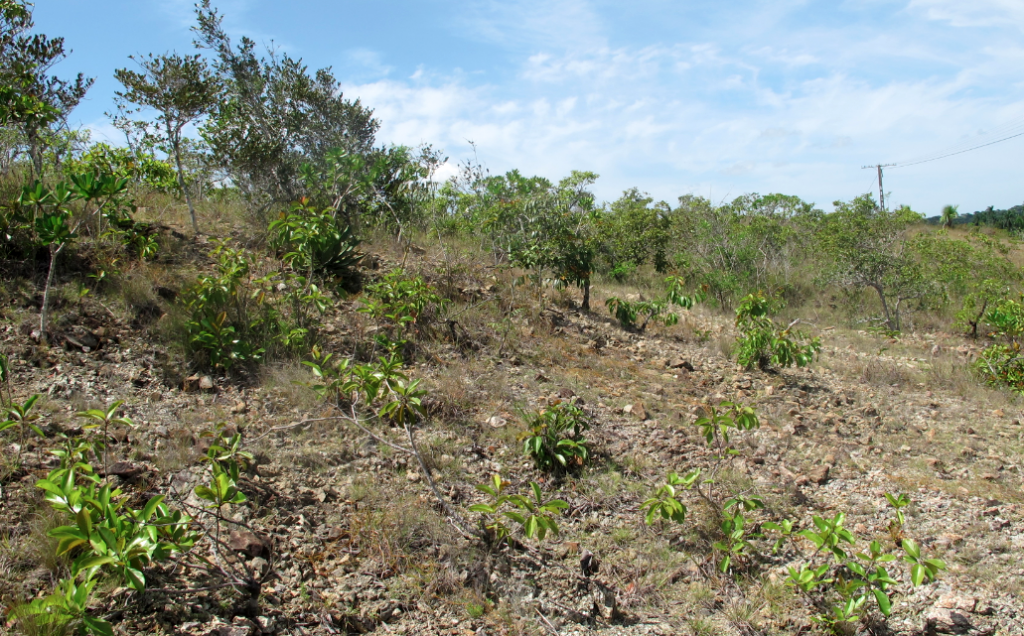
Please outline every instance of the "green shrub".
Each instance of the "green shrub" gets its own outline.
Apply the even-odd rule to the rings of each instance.
[[[92,145],[81,156],[65,162],[63,168],[68,176],[85,173],[106,174],[140,185],[160,191],[173,191],[177,186],[176,175],[173,167],[169,162],[157,159],[151,151],[134,151],[128,148],[116,147],[100,142]]]
[[[318,210],[304,202],[293,204],[290,211],[282,214],[281,218],[270,224],[270,230],[273,235],[272,245],[284,252],[283,260],[297,270],[304,273],[311,279],[315,276],[323,280],[331,280],[349,290],[356,289],[356,265],[362,256],[357,250],[359,243],[348,226],[341,223],[333,209]]]
[[[526,537],[532,539],[544,540],[548,532],[558,534],[559,530],[554,517],[569,507],[565,501],[554,499],[545,501],[538,483],[530,482],[532,498],[527,496],[503,493],[509,484],[496,473],[490,485],[476,485],[478,490],[490,496],[491,502],[470,506],[469,511],[481,513],[482,517],[481,523],[492,539],[497,543],[504,543],[511,539],[514,530],[507,525],[506,520],[514,522]]]
[[[973,366],[976,371],[987,384],[994,386],[1005,386],[1015,391],[1024,393],[1024,358],[1021,354],[1021,340],[1024,333],[1024,302],[1010,299],[1004,299],[999,301],[984,314],[984,321],[992,327],[992,336],[1004,340],[990,345],[982,351]]]
[[[645,523],[650,526],[658,517],[667,520],[671,520],[679,524],[684,523],[688,509],[678,498],[679,490],[688,490],[692,488],[701,473],[700,469],[696,469],[681,477],[675,472],[669,473],[666,482],[650,497],[641,504],[641,511],[646,510]]]
[[[614,315],[624,329],[644,332],[651,319],[669,326],[677,324],[679,319],[679,315],[668,310],[673,306],[690,309],[697,303],[703,301],[703,293],[699,292],[688,296],[683,290],[684,278],[672,276],[665,279],[667,290],[664,298],[650,301],[628,301],[615,297],[611,297],[606,300],[606,305],[612,315]],[[638,325],[637,321],[643,317],[643,322]]]
[[[19,459],[24,449],[26,429],[30,430],[40,437],[45,437],[43,430],[33,422],[38,419],[39,415],[32,412],[32,408],[41,395],[36,394],[29,397],[25,402],[18,404],[11,401],[9,396],[10,405],[3,409],[6,419],[0,423],[0,432],[17,426],[19,430]],[[6,358],[4,361],[6,369]]]
[[[803,367],[809,365],[821,346],[818,337],[808,340],[802,333],[792,331],[792,325],[781,330],[768,315],[771,307],[771,302],[759,292],[742,299],[736,311],[736,325],[741,334],[737,343],[739,347],[738,362],[747,369],[757,368],[766,370],[769,366],[786,367],[794,366]]]
[[[408,277],[403,270],[399,269],[388,273],[379,282],[367,286],[358,311],[370,315],[384,331],[375,337],[377,345],[386,351],[394,353],[402,351],[411,340],[422,335],[427,330],[447,301],[438,294],[435,288],[419,276]]]
[[[195,284],[183,294],[183,303],[188,315],[185,322],[186,350],[192,363],[198,367],[229,371],[236,365],[260,360],[265,357],[297,353],[307,348],[317,324],[316,317],[326,311],[331,302],[329,297],[307,278],[289,271],[273,270],[260,276],[253,272],[258,262],[249,251],[228,247],[227,242],[220,242],[212,253],[218,260],[215,274],[200,276]]]
[[[663,301],[629,301],[615,297],[611,297],[606,300],[606,305],[610,312],[619,322],[624,329],[644,332],[648,323],[653,319],[669,326],[678,323],[678,315],[674,313],[664,314],[668,304]],[[643,321],[637,324],[642,317]]]
[[[524,435],[524,453],[532,457],[538,469],[549,471],[558,469],[565,470],[581,466],[589,461],[590,455],[584,433],[589,427],[588,419],[582,409],[574,403],[570,401],[560,403],[526,416],[527,431]]]
[[[615,265],[609,270],[608,275],[614,280],[621,283],[633,275],[637,268],[635,264],[627,262],[625,263],[619,263]]]

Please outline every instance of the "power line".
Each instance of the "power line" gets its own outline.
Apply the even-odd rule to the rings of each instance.
[[[973,138],[965,139],[946,148],[914,156],[900,163],[905,164],[914,164],[964,150],[968,150],[980,145],[1010,137],[1020,132],[1024,132],[1024,117],[997,126],[982,134]]]
[[[1017,137],[1024,136],[1024,130],[1011,135],[989,142],[981,144],[964,149],[951,152],[934,157],[910,162],[891,164],[894,167],[907,167],[921,164],[957,155],[1006,141]]]

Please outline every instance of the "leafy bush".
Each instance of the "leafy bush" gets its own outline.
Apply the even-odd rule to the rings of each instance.
[[[983,349],[973,367],[986,383],[995,386],[1005,386],[1024,394],[1024,358],[1021,354],[1021,340],[1024,333],[1024,302],[1009,299],[1000,300],[984,314],[984,321],[994,329],[992,335],[1003,340],[990,345]]]
[[[692,488],[701,473],[700,469],[695,469],[681,477],[675,472],[669,473],[665,484],[658,488],[656,492],[641,504],[641,510],[647,510],[644,518],[647,525],[651,525],[659,517],[679,523],[684,523],[688,509],[678,498],[678,490],[688,490]]]
[[[744,297],[736,311],[736,325],[741,334],[737,343],[739,347],[738,362],[748,369],[756,368],[765,369],[772,365],[785,368],[792,366],[804,367],[810,364],[821,345],[818,337],[808,340],[802,333],[792,331],[792,325],[780,330],[768,315],[772,303],[760,292]]]
[[[629,301],[615,297],[611,297],[606,300],[606,305],[611,313],[619,322],[624,329],[643,332],[648,324],[652,319],[661,322],[667,326],[675,325],[678,321],[678,315],[674,313],[664,313],[668,305],[664,300],[646,301]],[[637,320],[643,317],[643,321],[637,325]]]
[[[590,425],[583,410],[572,401],[557,404],[526,416],[527,431],[524,435],[524,453],[533,458],[537,468],[548,471],[559,469],[563,470],[584,465],[590,458],[589,450],[583,435]]]
[[[159,159],[150,151],[134,151],[128,148],[116,147],[100,142],[92,145],[80,156],[64,163],[64,172],[70,178],[78,174],[108,174],[118,178],[125,179],[131,183],[162,191],[170,191],[177,187],[175,171],[171,163]]]
[[[558,534],[559,530],[554,517],[569,507],[565,501],[554,499],[545,501],[538,483],[530,482],[531,493],[533,497],[503,493],[509,484],[496,473],[490,485],[477,485],[477,489],[491,497],[490,503],[472,505],[468,510],[483,514],[481,522],[485,529],[496,543],[506,542],[512,538],[513,531],[505,521],[509,520],[517,524],[526,538],[544,540],[548,532]]]
[[[26,429],[30,430],[40,437],[45,437],[43,430],[37,425],[33,423],[39,416],[31,411],[40,394],[30,396],[25,402],[19,404],[11,402],[9,406],[4,409],[6,419],[0,423],[0,432],[15,427],[19,428],[19,458],[24,449]]]
[[[112,626],[106,620],[88,615],[92,592],[105,575],[114,575],[119,582],[142,594],[147,588],[146,569],[156,562],[176,557],[179,562],[191,557],[191,567],[227,577],[232,585],[258,596],[259,582],[234,574],[230,564],[212,562],[192,549],[204,539],[214,542],[214,551],[219,550],[222,518],[221,506],[247,501],[238,486],[239,472],[253,456],[242,449],[240,434],[226,435],[221,425],[213,433],[203,433],[213,437],[205,458],[210,467],[210,483],[194,488],[196,496],[209,502],[207,508],[218,511],[211,515],[213,530],[201,521],[168,506],[163,495],[152,496],[140,510],[130,507],[129,497],[97,475],[87,457],[103,449],[95,443],[79,438],[67,439],[63,449],[52,451],[61,465],[35,484],[44,492],[43,498],[70,523],[50,530],[48,535],[58,541],[57,553],[72,558],[69,576],[62,580],[53,594],[16,608],[13,614],[29,634],[44,629],[57,633],[71,629],[100,636],[113,636]],[[95,421],[97,426],[129,422],[126,418],[115,417],[120,401],[105,409],[86,411],[78,415]]]
[[[201,275],[195,284],[183,294],[182,301],[188,314],[185,323],[186,350],[195,366],[228,371],[239,364],[261,360],[266,356],[300,351],[308,347],[311,334],[316,328],[316,316],[322,314],[330,304],[330,298],[307,278],[288,271],[272,270],[261,275],[254,271],[259,262],[246,250],[228,247],[227,242],[219,242],[212,253],[218,260],[214,275]]]
[[[901,583],[890,572],[886,564],[902,560],[910,566],[910,582],[914,587],[934,580],[939,571],[946,569],[944,561],[924,557],[917,543],[910,539],[902,537],[902,512],[898,509],[908,502],[903,495],[897,498],[887,494],[887,499],[896,507],[898,532],[894,538],[895,546],[903,556],[884,548],[880,542],[873,540],[868,542],[866,551],[850,552],[859,539],[845,527],[846,515],[841,511],[829,518],[815,515],[812,519],[813,527],[793,533],[793,523],[787,520],[781,524],[765,523],[763,529],[779,532],[782,536],[776,543],[776,548],[785,539],[804,538],[816,548],[809,560],[797,566],[789,566],[786,583],[800,590],[817,606],[826,609],[812,618],[837,633],[863,618],[868,600],[872,598],[883,616],[889,616],[892,610],[891,588]]]
[[[867,602],[872,599],[884,617],[892,611],[891,588],[900,583],[885,565],[900,560],[909,565],[909,582],[915,586],[931,581],[947,566],[940,560],[926,557],[916,542],[904,535],[906,519],[902,509],[911,504],[907,495],[885,495],[895,514],[889,526],[895,549],[887,549],[877,541],[868,541],[866,550],[854,551],[858,538],[845,527],[846,515],[840,510],[830,518],[814,515],[810,526],[802,529],[789,519],[753,523],[748,517],[749,513],[764,509],[764,502],[758,497],[741,492],[732,494],[723,501],[715,490],[717,476],[726,461],[739,453],[730,446],[730,434],[755,429],[760,425],[753,408],[731,403],[723,403],[717,406],[707,406],[705,415],[694,422],[700,429],[713,453],[711,466],[707,471],[697,468],[682,476],[674,472],[640,507],[646,524],[650,525],[660,518],[682,524],[689,511],[680,494],[694,488],[719,518],[720,536],[712,545],[718,556],[718,570],[724,574],[739,567],[749,570],[765,560],[763,555],[769,550],[774,554],[792,544],[784,559],[800,561],[788,568],[787,584],[803,592],[819,612],[813,619],[836,633],[850,633],[848,628],[865,616]],[[815,548],[808,557],[798,539],[807,540]]]
[[[684,279],[672,276],[665,279],[667,290],[664,298],[650,301],[628,301],[615,297],[611,297],[606,300],[606,305],[624,329],[643,332],[651,320],[655,320],[669,326],[677,324],[679,319],[679,315],[668,310],[673,306],[690,309],[697,303],[703,300],[702,291],[692,295],[687,295],[683,290]],[[637,326],[637,320],[642,317],[644,321]]]
[[[331,364],[332,354],[324,354],[317,348],[313,348],[313,361],[303,361],[321,382],[307,385],[323,397],[337,404],[344,400],[354,405],[360,404],[371,410],[378,418],[388,420],[400,426],[413,423],[417,417],[425,415],[422,399],[427,393],[420,388],[420,381],[402,372],[402,359],[393,354],[387,358],[382,357],[373,363],[352,365],[350,360],[346,359],[336,364]]]
[[[634,263],[618,263],[611,267],[608,274],[612,279],[618,282],[623,282],[631,276],[635,272],[637,267]]]
[[[292,209],[270,224],[270,230],[273,235],[272,245],[284,251],[283,260],[300,272],[305,272],[308,278],[316,277],[334,281],[347,289],[355,289],[355,266],[362,255],[357,252],[359,242],[354,236],[349,226],[342,224],[331,209],[319,211],[303,201],[292,205]]]
[[[385,331],[376,337],[377,344],[385,350],[394,353],[403,350],[412,337],[422,334],[423,330],[430,327],[430,323],[447,301],[438,294],[435,288],[419,276],[408,277],[403,270],[399,269],[388,273],[380,281],[365,288],[366,295],[361,301],[362,306],[357,311],[371,315]]]

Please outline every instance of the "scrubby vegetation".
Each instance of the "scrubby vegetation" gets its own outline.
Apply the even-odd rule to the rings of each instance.
[[[632,189],[604,204],[589,191],[599,175],[575,171],[557,183],[515,171],[495,176],[470,163],[446,183],[431,178],[444,159],[435,149],[377,146],[373,112],[343,95],[329,68],[310,73],[302,61],[229,40],[209,0],[196,6],[199,54],[147,56],[115,76],[124,85],[114,119],[129,137],[125,148],[94,142],[65,123],[92,80],[49,76],[63,42],[33,32],[30,4],[0,0],[0,115],[4,162],[0,179],[0,325],[0,443],[0,595],[6,628],[26,633],[359,633],[396,628],[404,633],[528,633],[621,628],[622,633],[890,633],[1020,627],[1022,574],[1010,557],[1019,547],[1021,444],[1020,419],[1004,426],[1024,393],[1020,245],[1012,232],[963,224],[952,207],[938,227],[910,208],[880,209],[869,195],[835,203],[828,213],[793,196],[749,194],[723,204],[686,194],[672,206]],[[200,126],[196,140],[181,134],[192,121]]]

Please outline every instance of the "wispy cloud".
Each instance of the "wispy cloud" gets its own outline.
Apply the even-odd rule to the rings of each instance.
[[[929,19],[945,21],[956,27],[1000,27],[1013,26],[1020,30],[1024,30],[1024,4],[1017,0],[910,0],[909,9],[923,12]]]
[[[524,0],[487,0],[482,2],[468,2],[460,4],[460,11],[464,12],[458,21],[458,27],[465,30],[469,37],[504,46],[565,50],[586,49],[603,46],[607,40],[604,23],[598,11],[587,0],[549,0],[543,3],[531,2]]]

